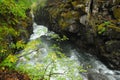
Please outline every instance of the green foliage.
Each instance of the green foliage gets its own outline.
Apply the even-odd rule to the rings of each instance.
[[[58,45],[54,44],[53,46],[49,47],[51,49],[47,55],[43,57],[41,54],[45,54],[40,52],[42,50],[40,49],[35,49],[38,48],[34,46],[37,46],[39,41],[40,40],[34,40],[29,43],[28,42],[28,46],[26,46],[25,50],[26,51],[22,53],[22,54],[17,57],[21,56],[23,60],[24,61],[20,60],[18,66],[17,64],[16,70],[18,70],[28,74],[30,76],[31,80],[50,80],[51,78],[55,78],[57,80],[66,80],[66,78],[69,78],[71,80],[82,80],[81,75],[80,77],[79,72],[82,73],[82,72],[86,72],[86,70],[85,70],[80,66],[79,65],[76,61],[69,58],[64,55],[65,54],[60,51],[62,50]],[[33,61],[33,64],[32,62],[28,62],[31,60],[30,55],[31,57],[31,55],[35,57],[40,57],[38,58],[40,59],[35,62]],[[31,49],[33,52],[36,51],[38,52],[34,55],[30,53]],[[34,47],[34,48],[33,50],[32,47]],[[76,75],[74,74],[79,73]],[[39,44],[42,45],[42,43]],[[32,57],[32,61],[33,59]],[[28,55],[25,55],[26,54]]]
[[[70,39],[66,36],[64,35],[63,34],[61,38],[58,34],[50,34],[49,36],[53,39],[55,39],[57,41],[63,41],[68,40]]]
[[[106,31],[106,28],[104,27],[102,27],[100,31],[99,30],[98,34],[101,34]]]
[[[0,27],[0,34],[1,32],[0,36],[0,40],[3,40],[6,36],[11,35],[15,37],[15,36],[19,36],[19,32],[17,32],[14,28],[10,27],[2,26],[4,27]]]
[[[8,0],[10,1],[5,0],[1,0],[0,5],[1,11],[0,9],[0,14],[5,17],[8,16],[8,17],[12,17],[19,18],[20,17],[25,18],[26,16],[26,10],[30,8],[32,3],[37,0],[17,0],[19,1],[13,0]]]
[[[14,69],[15,67],[16,61],[18,60],[16,56],[10,54],[0,65],[0,68],[4,69],[4,67],[6,67],[10,69]]]
[[[107,26],[111,24],[111,22],[109,21],[107,21],[103,23]]]
[[[78,68],[80,72],[87,72],[87,70],[83,69],[82,65],[81,67],[80,65]]]
[[[20,42],[18,41],[16,45],[15,44],[16,48],[14,47],[13,47],[9,44],[11,44],[11,41],[9,39],[12,37],[17,37],[21,34],[14,29],[15,28],[10,27],[2,26],[4,27],[0,27],[0,45],[1,43],[0,48],[0,60],[2,60],[7,56],[9,56],[7,55],[13,53],[13,49],[16,49],[17,48],[18,50],[18,47],[22,47],[23,49],[22,45],[18,44]]]
[[[39,40],[33,40],[31,41],[26,45],[24,51],[25,49],[25,53],[26,52],[30,50],[33,50],[37,48],[36,46],[42,42],[38,39]]]
[[[4,27],[0,27],[0,45],[1,43],[0,48],[0,59],[4,59],[8,54],[12,53],[12,50],[9,49],[13,48],[9,46],[9,37],[13,36],[14,37],[19,36],[19,32],[17,32],[14,28],[10,27],[2,26]]]
[[[22,44],[20,40],[20,46],[17,47],[21,47],[19,48],[24,47],[24,53],[23,51],[22,55],[20,54],[16,55],[19,57],[27,55],[25,54],[30,52],[28,51],[31,50],[37,50],[37,45],[42,43],[41,42],[38,38],[37,40],[33,40],[26,44],[25,45],[23,41]],[[13,44],[13,47],[16,47],[16,44]],[[26,58],[27,58],[27,57],[26,56]],[[29,58],[28,57],[28,59],[29,59]]]
[[[0,3],[0,9],[1,7],[0,14],[5,17],[8,16],[10,19],[12,17],[17,18],[21,17],[25,18],[26,16],[25,11],[25,7],[17,4],[16,3],[14,0],[8,0],[10,1],[4,0]]]
[[[97,31],[98,29],[98,34],[101,34],[105,32],[106,31],[106,27],[107,27],[111,24],[108,20],[107,22],[105,22],[99,25]]]
[[[22,49],[26,46],[25,45],[24,41],[20,40],[22,41],[18,41],[16,44],[12,43],[11,43],[10,47],[16,49]]]
[[[21,36],[22,33],[25,33],[26,35],[26,31],[23,32],[23,30],[26,30],[25,27],[26,29],[26,25],[24,28],[24,25],[22,25],[23,20],[25,24],[26,23],[25,21],[27,18],[26,12],[30,9],[31,5],[34,1],[37,1],[35,0],[0,0],[0,45],[1,43],[0,48],[0,62],[6,57],[10,54],[13,54],[15,51],[14,50],[18,51],[17,50],[24,48],[25,45],[24,42],[20,42],[21,40],[20,36]],[[20,27],[21,24],[21,29]]]
[[[76,76],[73,75],[75,75],[74,70],[75,72],[76,68],[79,68],[77,69],[81,71],[79,72],[85,72],[85,70],[78,66],[79,67],[75,67],[77,66],[73,65],[74,61],[72,60],[60,58],[57,57],[55,53],[51,53],[44,59],[46,59],[45,62],[41,63],[36,63],[35,65],[27,64],[20,64],[19,67],[16,68],[16,70],[18,70],[28,74],[32,80],[40,80],[38,79],[43,80],[50,80],[51,77],[56,79],[57,80],[66,80],[66,76],[67,77],[74,80],[74,79],[78,80],[82,80],[81,76],[80,75]],[[66,70],[67,68],[66,72],[58,72],[57,69],[58,71],[60,67],[65,68],[67,65],[67,67]],[[61,65],[61,67],[58,66]]]

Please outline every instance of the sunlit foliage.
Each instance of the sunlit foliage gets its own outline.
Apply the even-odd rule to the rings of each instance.
[[[9,54],[11,55],[7,55],[9,56],[0,64],[0,69],[1,67],[4,71],[5,68],[14,69],[16,62],[18,59],[16,56]]]
[[[0,48],[0,62],[6,57],[10,54],[14,54],[16,49],[17,52],[17,49],[22,49],[24,46],[24,40],[23,42],[19,42],[22,41],[20,37],[20,34],[24,33],[23,32],[23,30],[21,29],[25,29],[27,25],[25,23],[26,23],[25,20],[26,20],[28,15],[26,15],[27,11],[30,9],[30,5],[31,5],[33,1],[36,1],[34,0],[29,1],[31,0],[0,0],[0,45],[1,43]],[[26,32],[26,31],[24,32],[25,34]],[[19,26],[22,25],[21,27]],[[24,24],[23,23],[24,20]]]
[[[21,59],[20,59],[19,63],[16,68],[16,70],[21,71],[28,74],[31,79],[32,80],[49,80],[53,79],[58,80],[64,80],[68,79],[72,80],[76,79],[74,80],[82,80],[82,79],[79,73],[85,72],[87,71],[83,69],[76,61],[65,56],[64,53],[61,52],[61,48],[58,45],[54,44],[48,48],[53,49],[49,51],[46,56],[42,56],[46,54],[44,52],[43,54],[41,48],[39,49],[37,49],[37,46],[38,44],[43,45],[42,43],[38,43],[39,40],[35,40],[28,43],[29,46],[25,47],[29,49],[25,49],[25,53],[23,50],[23,53],[19,55]],[[30,59],[35,60],[38,56],[39,61],[38,59],[36,62],[33,61],[33,63],[29,61],[31,61],[32,60]],[[30,44],[31,45],[33,45],[34,49],[30,49]],[[31,57],[29,56],[33,56],[34,58],[34,59]],[[35,42],[35,46],[34,44]],[[37,45],[36,44],[37,42]],[[37,53],[34,53],[35,52]]]

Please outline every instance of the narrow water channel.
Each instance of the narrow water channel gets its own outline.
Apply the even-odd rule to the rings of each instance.
[[[93,56],[75,48],[74,48],[72,44],[69,44],[69,42],[62,42],[62,43],[52,38],[58,35],[53,32],[50,32],[46,27],[42,25],[37,25],[35,22],[33,25],[33,34],[32,34],[28,43],[26,47],[21,53],[19,56],[20,58],[18,62],[17,67],[20,68],[20,66],[24,66],[24,69],[29,71],[30,74],[28,75],[32,76],[33,80],[38,80],[43,78],[46,80],[120,80],[120,71],[116,71],[108,69],[105,65],[96,58]]]

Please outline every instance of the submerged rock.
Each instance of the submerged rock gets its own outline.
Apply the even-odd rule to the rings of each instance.
[[[88,75],[88,80],[109,80],[108,77],[102,74],[98,73],[88,73],[87,77]]]

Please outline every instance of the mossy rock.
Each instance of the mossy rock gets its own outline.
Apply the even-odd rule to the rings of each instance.
[[[120,19],[120,7],[115,7],[113,10],[114,17],[117,19]]]
[[[67,28],[70,24],[62,19],[60,20],[58,21],[60,22],[58,22],[61,28],[62,29],[63,29]]]
[[[115,0],[115,4],[119,4],[120,2],[120,0]]]

